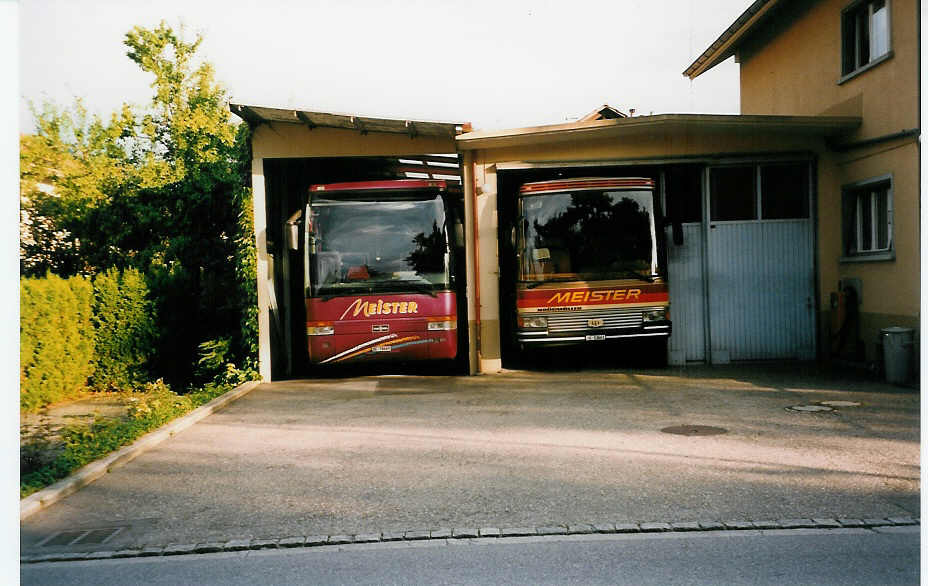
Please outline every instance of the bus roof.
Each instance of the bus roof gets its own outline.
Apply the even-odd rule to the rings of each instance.
[[[422,179],[395,179],[393,180],[386,180],[316,184],[309,186],[309,192],[355,191],[413,190],[422,189],[448,189],[446,180]]]
[[[611,178],[590,177],[582,178],[561,179],[527,183],[522,185],[519,190],[521,194],[532,193],[592,189],[607,189],[611,188],[628,189],[654,189],[654,183],[653,179],[637,177]]]

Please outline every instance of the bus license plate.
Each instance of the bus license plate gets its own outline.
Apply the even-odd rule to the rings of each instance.
[[[599,334],[595,335],[586,335],[585,337],[586,341],[598,341],[605,340],[606,336],[603,334]]]
[[[392,350],[392,346],[376,346],[372,348],[372,352],[391,352]]]

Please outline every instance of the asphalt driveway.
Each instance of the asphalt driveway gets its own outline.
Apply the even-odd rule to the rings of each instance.
[[[694,367],[641,371],[611,369],[524,371],[477,377],[411,376],[370,376],[264,383],[245,397],[21,524],[22,554],[40,553],[63,547],[47,540],[62,531],[105,528],[106,549],[231,540],[469,527],[509,527],[602,522],[673,522],[744,519],[919,517],[919,391],[868,380],[852,372],[822,370],[808,363],[770,366]],[[795,412],[787,407],[839,401],[832,411]],[[677,435],[661,431],[675,426],[694,433],[710,426],[726,432],[715,435]],[[101,549],[101,543],[66,546],[76,550]]]

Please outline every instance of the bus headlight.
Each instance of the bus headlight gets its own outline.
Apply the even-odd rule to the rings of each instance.
[[[334,324],[331,322],[307,322],[307,335],[311,336],[330,335],[334,335]]]
[[[643,320],[645,323],[659,321],[663,321],[667,319],[667,312],[666,308],[659,308],[661,309],[648,310],[643,313]]]
[[[427,329],[430,331],[446,331],[455,330],[457,326],[456,319],[451,316],[443,316],[445,317],[433,318],[429,318]]]
[[[545,329],[548,325],[546,316],[519,316],[518,321],[518,325],[520,328],[533,329]]]

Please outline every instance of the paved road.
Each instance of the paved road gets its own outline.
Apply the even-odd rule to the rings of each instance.
[[[919,516],[919,411],[918,392],[794,365],[785,367],[692,368],[651,371],[610,370],[514,372],[492,377],[364,377],[275,383],[266,385],[61,502],[28,518],[20,527],[23,554],[40,554],[64,549],[85,551],[237,539],[364,533],[423,529],[536,526],[573,523]],[[58,532],[98,528],[120,529],[104,544],[49,545]],[[660,432],[664,427],[697,423],[726,429],[725,435],[687,437]],[[824,413],[794,413],[785,407],[830,400],[855,401],[861,405]]]
[[[919,527],[902,527],[877,531],[846,529],[834,530],[752,531],[621,536],[588,536],[409,543],[229,554],[218,554],[89,562],[47,563],[22,566],[22,585],[121,586],[127,584],[166,585],[185,584],[262,585],[289,584],[661,584],[715,585],[720,584],[744,584],[887,585],[919,583]]]

